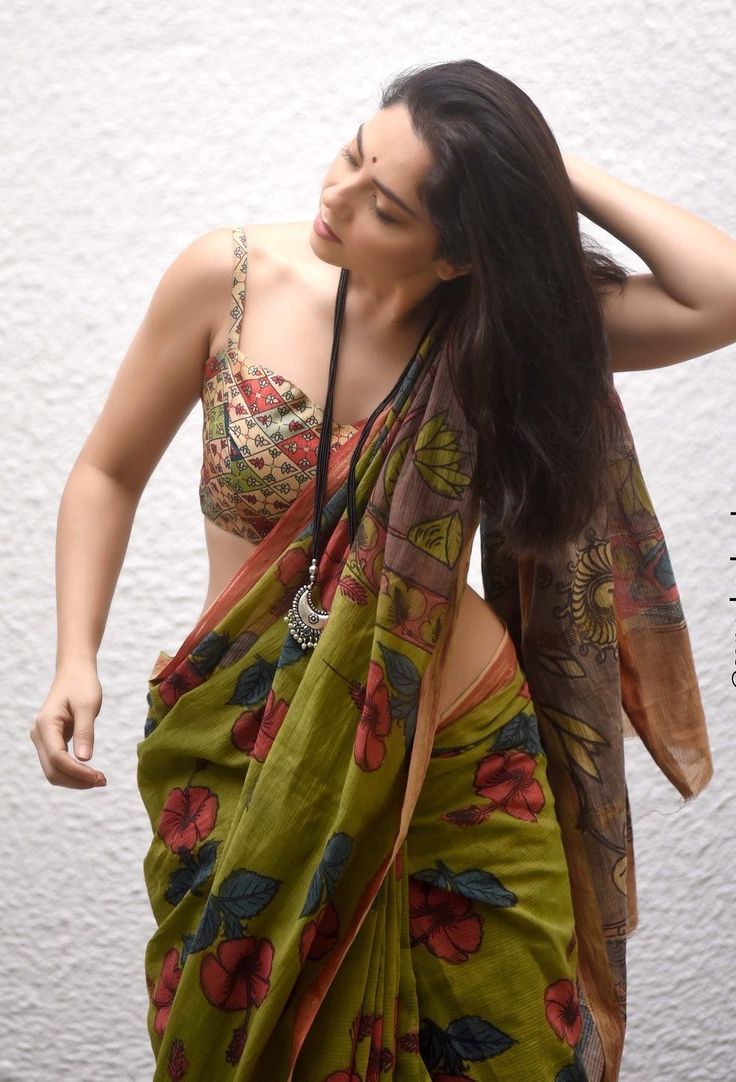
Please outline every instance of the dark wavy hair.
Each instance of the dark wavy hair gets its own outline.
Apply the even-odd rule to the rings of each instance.
[[[435,256],[459,266],[472,264],[471,272],[440,284],[434,351],[446,350],[451,380],[478,438],[472,479],[487,512],[488,531],[507,552],[531,556],[578,536],[604,495],[605,468],[616,419],[611,372],[599,290],[622,287],[629,272],[579,230],[576,199],[556,140],[538,108],[516,84],[478,61],[466,59],[403,70],[381,91],[380,108],[403,103],[409,110],[414,131],[430,151],[432,163],[418,194],[441,238]]]

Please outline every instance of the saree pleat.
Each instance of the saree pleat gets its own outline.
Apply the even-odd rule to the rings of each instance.
[[[144,956],[156,1081],[313,1082],[466,1078],[615,1082],[625,1025],[625,942],[635,910],[630,812],[623,768],[623,709],[682,789],[694,793],[709,777],[708,747],[689,645],[661,530],[645,500],[627,425],[611,469],[611,498],[579,542],[544,562],[502,560],[487,534],[471,481],[475,442],[439,354],[427,362],[431,334],[422,344],[393,404],[377,419],[356,465],[358,536],[349,539],[346,486],[349,443],[332,458],[323,525],[328,541],[319,566],[320,599],[331,615],[314,651],[301,651],[283,621],[295,590],[305,581],[311,540],[312,481],[223,590],[173,656],[161,651],[148,681],[148,717],[138,749],[138,784],[154,835],[142,866],[156,926]],[[503,648],[485,675],[449,716],[439,717],[449,647],[477,523],[481,524],[485,596],[508,626]],[[654,731],[670,705],[670,686],[681,714],[665,730]],[[663,659],[680,667],[672,684],[650,672]],[[618,639],[632,647],[622,674]]]
[[[406,838],[340,968],[340,979],[331,984],[304,1042],[293,1076],[295,1082],[340,1082],[345,1079],[462,1077],[507,1082],[523,1079],[586,1078],[575,1048],[583,1028],[576,983],[577,947],[566,862],[529,689],[508,634],[499,653],[483,675],[483,686],[470,689],[433,745],[431,760]]]

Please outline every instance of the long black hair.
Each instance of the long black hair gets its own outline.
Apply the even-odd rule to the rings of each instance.
[[[435,256],[473,269],[438,286],[440,306],[434,341],[447,351],[452,382],[478,439],[472,479],[484,504],[489,529],[506,549],[519,555],[535,554],[577,536],[604,496],[604,474],[616,413],[612,393],[613,384],[599,290],[622,287],[629,272],[579,230],[575,195],[556,140],[537,107],[515,83],[477,61],[466,59],[404,70],[381,91],[381,109],[402,102],[409,110],[415,133],[429,149],[432,163],[418,194],[441,238]]]

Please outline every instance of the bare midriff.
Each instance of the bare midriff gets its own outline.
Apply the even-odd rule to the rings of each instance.
[[[456,623],[448,649],[445,684],[440,699],[440,714],[445,713],[476,680],[496,654],[504,636],[505,626],[491,607],[473,588],[466,584],[460,603]],[[209,586],[202,610],[196,620],[195,625],[257,546],[246,539],[225,530],[203,517],[210,569]]]

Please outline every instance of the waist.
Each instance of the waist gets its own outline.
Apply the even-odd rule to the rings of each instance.
[[[507,631],[506,624],[493,609],[489,603],[467,584],[460,598],[457,616],[443,669],[444,685],[439,704],[440,717],[445,716],[476,684],[500,656]]]

